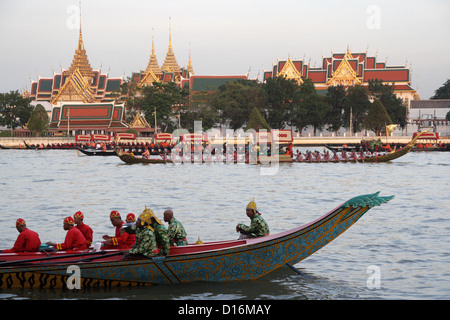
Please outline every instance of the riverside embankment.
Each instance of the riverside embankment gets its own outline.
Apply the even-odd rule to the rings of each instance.
[[[404,144],[409,142],[412,138],[412,136],[388,136],[390,137],[382,136],[340,136],[336,137],[326,136],[310,136],[306,137],[294,137],[293,145],[298,146],[322,146],[326,144],[333,145],[341,145],[345,144],[350,145],[354,145],[360,143],[362,139],[368,140],[373,139],[380,139],[384,143],[399,143]],[[59,144],[74,143],[76,142],[74,137],[13,137],[2,137],[0,140],[0,145],[6,147],[25,148],[25,142],[30,145],[51,144]],[[229,143],[243,143],[245,138],[234,138],[228,137],[224,138],[216,137],[211,140],[222,143],[226,141]],[[151,142],[151,138],[138,138],[133,142],[140,143]],[[440,142],[445,143],[450,143],[450,137],[441,137]]]

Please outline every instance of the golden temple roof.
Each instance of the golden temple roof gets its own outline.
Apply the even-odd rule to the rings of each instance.
[[[178,74],[181,72],[180,68],[176,60],[173,50],[171,38],[171,27],[169,27],[169,45],[167,53],[163,64],[161,68],[163,70],[167,72],[172,72]]]
[[[154,38],[152,34],[152,48],[150,57],[145,73],[147,73],[150,71],[151,71],[156,75],[162,74],[161,73],[161,69],[159,66],[156,55],[155,51],[154,42]]]
[[[81,17],[80,20],[80,25],[79,38],[77,48],[75,51],[75,54],[71,65],[69,69],[69,73],[72,74],[74,73],[76,69],[78,69],[82,76],[88,78],[93,78],[94,74],[87,57],[82,37],[81,24]]]
[[[194,74],[194,72],[191,60],[191,51],[189,47],[189,59],[188,63],[187,70],[190,74]]]
[[[348,48],[344,56],[337,69],[332,73],[332,77],[328,80],[327,84],[332,86],[341,85],[345,86],[350,85],[361,84],[361,79],[358,78],[355,70],[353,69],[348,60],[354,59]]]
[[[278,76],[284,76],[288,79],[294,79],[298,84],[302,84],[303,82],[301,73],[297,70],[292,61],[290,56],[279,73]]]

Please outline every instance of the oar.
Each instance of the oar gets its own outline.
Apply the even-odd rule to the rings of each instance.
[[[293,270],[293,271],[299,275],[303,276],[305,275],[291,264],[290,263],[286,263],[287,266]]]
[[[36,267],[50,265],[56,265],[73,264],[77,264],[90,262],[97,259],[102,259],[110,257],[124,254],[128,250],[122,250],[120,251],[95,257],[91,257],[86,259],[81,258],[83,259],[72,261],[68,261],[50,262],[46,260],[44,260],[41,262],[37,262],[33,263],[33,262],[20,261],[20,263],[16,265],[14,264],[10,266],[15,267],[15,266],[22,267],[32,267],[30,266]]]
[[[83,256],[98,255],[103,255],[107,253],[107,251],[103,250],[102,251],[86,253],[74,254],[55,256],[45,257],[32,259],[20,260],[12,261],[0,262],[0,267],[15,265],[31,262],[44,261],[60,259],[71,258]]]

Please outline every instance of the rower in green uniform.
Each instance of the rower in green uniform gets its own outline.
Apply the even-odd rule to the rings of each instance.
[[[164,212],[164,221],[169,223],[168,232],[170,244],[173,246],[180,246],[187,245],[188,243],[186,237],[186,232],[182,224],[182,223],[175,219],[173,215],[173,211],[169,209]]]
[[[236,227],[236,231],[241,233],[239,239],[243,239],[254,238],[265,236],[269,234],[269,227],[265,220],[262,217],[258,210],[254,200],[247,205],[246,210],[246,215],[250,218],[251,222],[250,227],[243,224],[238,224]]]
[[[146,206],[144,212],[148,213],[151,219],[151,226],[154,230],[155,235],[157,244],[159,251],[159,255],[163,255],[165,256],[169,254],[170,248],[170,244],[168,232],[166,228],[162,222],[158,219],[151,209],[148,209]]]
[[[151,226],[151,217],[149,213],[144,211],[138,218],[135,226],[130,227],[136,230],[136,240],[134,245],[130,251],[125,255],[123,259],[128,260],[141,259],[150,258],[158,255],[159,251],[157,247],[155,233],[154,235],[154,230]]]

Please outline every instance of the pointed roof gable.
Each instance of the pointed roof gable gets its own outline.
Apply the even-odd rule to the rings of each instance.
[[[145,118],[139,113],[137,113],[134,119],[130,125],[130,128],[143,128],[150,127],[150,126]]]
[[[361,84],[361,80],[357,76],[357,74],[348,61],[354,59],[350,52],[348,48],[346,53],[345,53],[343,58],[336,70],[332,73],[332,77],[328,80],[327,85],[350,85]]]
[[[83,76],[78,68],[76,68],[69,77],[66,81],[63,86],[58,93],[50,103],[55,104],[59,101],[82,101],[86,103],[91,103],[95,101],[94,94]]]
[[[289,57],[282,69],[278,74],[278,76],[284,76],[288,79],[292,79],[296,80],[299,84],[302,84],[303,82],[302,78],[301,80],[302,75],[301,74],[294,65],[291,59]]]

